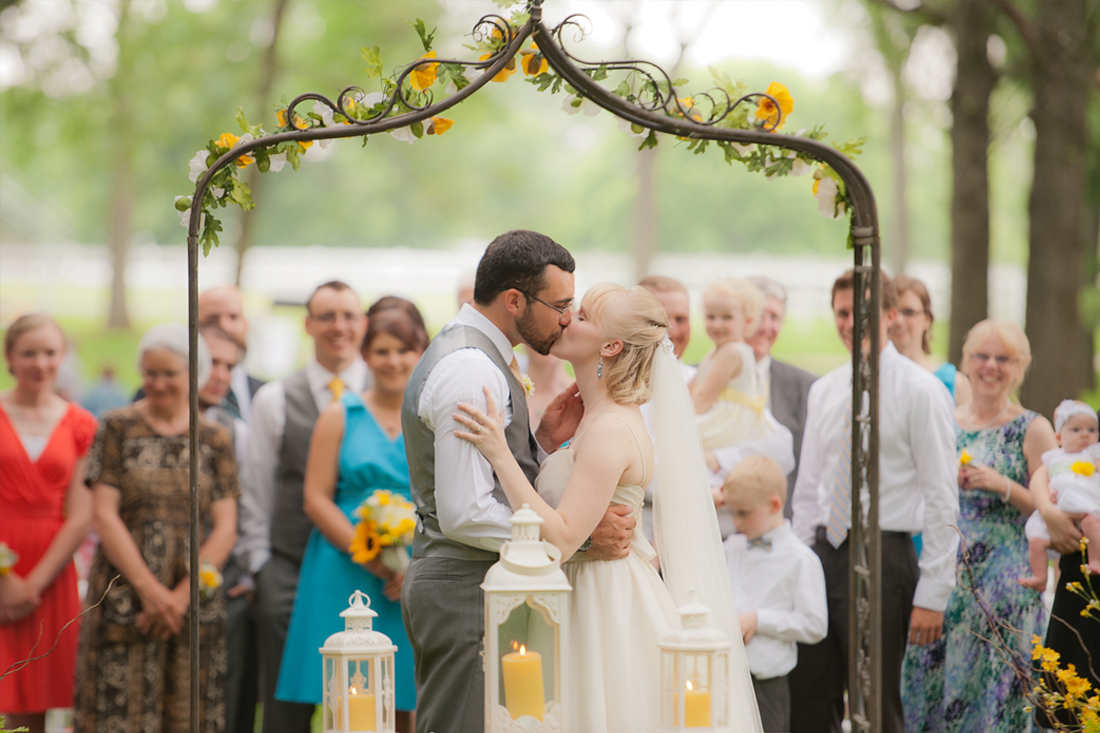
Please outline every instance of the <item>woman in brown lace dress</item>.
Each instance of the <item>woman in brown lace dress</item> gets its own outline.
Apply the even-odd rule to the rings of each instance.
[[[189,729],[189,489],[187,329],[174,324],[154,327],[144,335],[138,351],[145,395],[142,400],[103,416],[91,455],[87,481],[93,490],[93,522],[102,540],[89,577],[88,599],[91,604],[102,598],[112,578],[119,576],[104,601],[84,617],[78,658],[75,729],[78,733],[105,731],[156,733]],[[198,428],[200,517],[207,530],[200,552],[201,560],[222,567],[236,539],[237,474],[230,435],[224,428],[201,419]],[[220,733],[225,727],[224,682],[226,667],[224,592],[218,589],[200,603],[201,732]],[[200,338],[199,383],[210,373],[210,357]]]

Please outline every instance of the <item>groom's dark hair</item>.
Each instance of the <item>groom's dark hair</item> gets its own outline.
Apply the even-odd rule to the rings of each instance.
[[[473,300],[480,305],[487,305],[495,299],[498,293],[514,288],[528,294],[535,295],[545,287],[545,269],[551,264],[570,274],[575,271],[575,262],[568,250],[547,236],[530,230],[513,230],[500,235],[489,244],[477,268]]]

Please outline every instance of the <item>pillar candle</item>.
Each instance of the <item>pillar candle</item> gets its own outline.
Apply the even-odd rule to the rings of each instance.
[[[538,652],[527,652],[523,646],[520,651],[507,654],[501,659],[505,696],[505,705],[513,721],[523,716],[531,716],[542,722],[545,712],[545,702],[541,656]]]
[[[709,690],[693,690],[688,682],[688,687],[685,691],[685,711],[684,724],[686,728],[692,728],[711,727],[711,695]]]
[[[376,731],[376,699],[373,693],[356,693],[353,687],[348,697],[349,730],[371,732]],[[343,721],[338,697],[334,719],[337,730],[342,729]]]

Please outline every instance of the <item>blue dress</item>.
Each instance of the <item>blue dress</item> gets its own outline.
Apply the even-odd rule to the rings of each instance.
[[[382,592],[383,581],[352,560],[346,548],[336,548],[314,527],[302,563],[297,596],[290,622],[275,698],[283,701],[320,704],[322,700],[322,658],[318,650],[331,634],[344,630],[344,621],[338,614],[348,608],[349,598],[355,590],[362,590],[370,597],[371,607],[379,616],[373,620],[373,629],[387,635],[398,648],[395,657],[396,709],[414,711],[416,702],[413,655],[403,624],[400,604],[386,599]],[[339,458],[339,472],[334,501],[354,524],[353,511],[377,489],[388,489],[410,500],[409,473],[402,435],[392,440],[376,422],[357,394],[349,393],[340,398],[345,407],[345,431]]]

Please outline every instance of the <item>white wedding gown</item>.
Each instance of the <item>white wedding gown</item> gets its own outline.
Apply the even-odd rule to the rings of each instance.
[[[660,692],[659,642],[670,627],[679,628],[679,619],[673,600],[657,572],[649,562],[656,554],[643,535],[640,520],[644,489],[636,485],[617,485],[611,503],[632,506],[639,521],[634,533],[629,557],[611,561],[590,560],[580,552],[562,566],[572,587],[569,707],[567,731],[589,733],[652,733],[658,727]],[[572,447],[565,447],[550,455],[542,464],[535,485],[538,492],[550,505],[557,507],[574,466]]]

